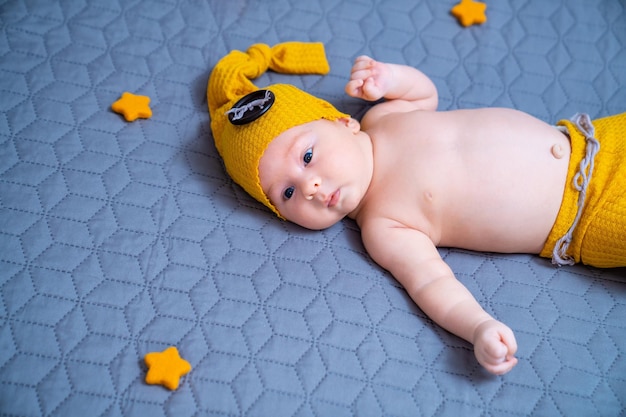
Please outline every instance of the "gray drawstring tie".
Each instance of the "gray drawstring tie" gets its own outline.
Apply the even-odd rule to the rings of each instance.
[[[572,240],[574,232],[580,220],[583,211],[588,187],[591,180],[594,167],[594,160],[596,155],[600,149],[600,143],[595,137],[595,129],[588,114],[584,114],[578,113],[571,118],[571,122],[585,135],[586,143],[586,152],[585,157],[581,160],[579,169],[573,179],[573,185],[579,192],[577,214],[569,230],[556,243],[552,255],[552,263],[559,266],[566,265],[572,265],[576,262],[567,252]]]

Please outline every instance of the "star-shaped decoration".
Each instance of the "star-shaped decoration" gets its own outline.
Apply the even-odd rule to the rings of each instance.
[[[149,106],[150,98],[146,96],[132,94],[128,92],[124,92],[119,100],[115,101],[111,106],[112,110],[123,115],[127,122],[131,122],[139,118],[148,118],[152,116],[152,111]]]
[[[151,384],[160,384],[171,390],[175,390],[178,386],[180,377],[188,373],[192,369],[190,363],[181,358],[176,347],[172,346],[161,352],[152,352],[145,355],[144,360],[148,367],[148,371],[145,378],[146,383]]]
[[[485,12],[487,5],[484,3],[472,0],[460,0],[462,1],[452,8],[451,12],[459,21],[462,26],[466,27],[475,24],[483,24],[487,19]]]

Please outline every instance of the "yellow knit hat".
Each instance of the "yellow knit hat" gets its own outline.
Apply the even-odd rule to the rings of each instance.
[[[258,168],[260,160],[269,143],[281,133],[293,127],[320,119],[335,120],[349,116],[336,110],[331,104],[306,93],[294,86],[285,84],[275,84],[260,90],[250,80],[257,78],[269,68],[277,72],[293,74],[328,74],[329,68],[322,43],[287,42],[270,47],[264,44],[253,44],[245,53],[237,50],[231,52],[219,61],[213,70],[209,79],[207,90],[208,105],[211,118],[211,127],[216,147],[223,160],[229,175],[253,197],[268,207],[281,218],[280,213],[263,192],[260,182]]]

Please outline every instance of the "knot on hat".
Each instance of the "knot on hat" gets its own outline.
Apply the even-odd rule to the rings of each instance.
[[[247,51],[250,62],[258,65],[259,72],[257,74],[251,73],[250,79],[256,78],[269,69],[279,73],[294,74],[316,74],[323,75],[328,73],[330,69],[325,56],[323,44],[316,43],[284,42],[271,47],[265,44],[255,44],[249,47]]]
[[[268,45],[264,44],[255,44],[248,48],[247,53],[249,57],[251,72],[248,74],[250,79],[254,79],[257,78],[264,73],[270,68],[272,67],[272,49]]]
[[[274,99],[272,106],[261,115],[243,123],[231,123],[228,117],[236,103],[245,96],[258,90],[251,80],[257,78],[269,69],[277,72],[291,74],[327,74],[330,69],[325,55],[323,43],[286,42],[270,47],[265,44],[256,44],[251,46],[244,52],[236,50],[232,51],[218,62],[211,74],[207,88],[207,98],[211,121],[211,127],[216,147],[230,176],[251,195],[280,216],[278,211],[265,195],[260,184],[258,169],[259,161],[270,142],[281,133],[295,126],[321,119],[334,120],[349,116],[338,111],[329,103],[288,84],[275,84],[265,88]]]
[[[280,43],[272,47],[265,44],[255,44],[249,47],[246,52],[247,56],[239,56],[242,60],[242,69],[245,73],[248,79],[255,79],[270,69],[276,72],[294,74],[326,74],[329,70],[328,64],[324,65],[325,59],[323,55],[323,49],[320,51],[321,44],[305,44],[296,42]]]

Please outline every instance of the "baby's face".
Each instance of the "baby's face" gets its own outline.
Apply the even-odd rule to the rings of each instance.
[[[272,203],[286,219],[309,229],[323,229],[331,226],[354,211],[360,203],[368,188],[372,176],[371,147],[368,136],[362,133],[358,122],[353,119],[340,119],[336,121],[319,120],[292,128],[282,133],[271,142],[260,160],[259,173],[262,188]]]

